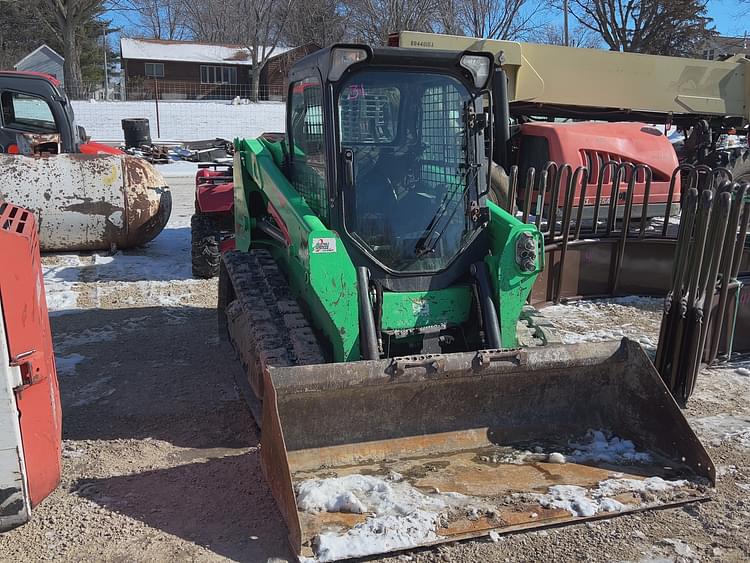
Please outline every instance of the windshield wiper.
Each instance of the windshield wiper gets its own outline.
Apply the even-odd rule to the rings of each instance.
[[[415,253],[418,258],[433,252],[445,230],[454,217],[459,205],[463,201],[470,186],[477,181],[477,175],[481,166],[475,153],[476,147],[473,137],[480,131],[484,130],[487,124],[486,119],[476,114],[473,107],[473,100],[464,104],[464,124],[466,135],[466,171],[461,178],[463,189],[460,196],[446,203],[447,199],[452,195],[456,196],[449,187],[436,213],[426,228],[424,233],[418,240],[415,246]],[[450,209],[450,213],[442,228],[438,230],[439,223]]]
[[[435,251],[437,244],[459,208],[459,204],[463,201],[465,195],[468,188],[475,179],[477,172],[480,167],[477,163],[468,166],[468,172],[461,178],[464,185],[462,193],[451,201],[445,202],[453,194],[450,190],[445,194],[435,214],[426,228],[423,234],[418,240],[415,246],[415,255],[420,258]],[[450,214],[443,223],[443,227],[438,231],[440,221],[445,217],[450,209]]]

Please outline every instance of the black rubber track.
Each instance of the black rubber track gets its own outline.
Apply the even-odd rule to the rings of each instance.
[[[248,252],[233,251],[225,253],[222,259],[223,267],[220,276],[220,289],[224,294],[219,296],[220,322],[226,322],[227,327],[220,327],[220,331],[229,329],[229,338],[243,366],[237,382],[259,425],[261,424],[260,407],[262,399],[249,383],[261,379],[265,369],[270,366],[279,367],[321,364],[326,361],[318,340],[300,306],[292,294],[286,280],[269,252],[264,250],[252,250]]]

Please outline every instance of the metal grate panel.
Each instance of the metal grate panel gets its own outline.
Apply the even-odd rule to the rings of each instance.
[[[325,144],[323,123],[322,88],[317,80],[307,79],[294,86],[292,99],[293,140],[295,144],[305,155],[296,157],[292,172],[292,183],[311,209],[325,222],[328,216],[325,157]]]
[[[346,144],[375,143],[392,143],[397,136],[398,110],[400,99],[400,91],[396,86],[382,87],[375,87],[352,84],[347,92],[340,96],[340,117],[342,142]]]
[[[466,162],[466,133],[463,116],[463,101],[460,93],[454,85],[442,85],[425,90],[421,105],[421,140],[424,147],[420,170],[422,180],[432,185],[436,192],[444,191],[443,203],[448,206],[455,204],[463,196],[465,183],[462,179]],[[462,142],[455,142],[458,138]]]
[[[5,202],[0,202],[0,229],[13,232],[20,233],[24,232],[30,215],[27,210]]]

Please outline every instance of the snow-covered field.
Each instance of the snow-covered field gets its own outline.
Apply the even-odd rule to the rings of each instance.
[[[124,142],[121,120],[129,118],[149,118],[152,140],[183,141],[217,138],[233,139],[237,137],[255,137],[264,132],[284,131],[285,105],[279,102],[262,102],[254,104],[234,105],[227,101],[203,102],[159,102],[159,117],[160,131],[157,130],[156,105],[153,101],[123,102],[73,101],[73,106],[77,123],[85,128],[88,135],[95,141]]]

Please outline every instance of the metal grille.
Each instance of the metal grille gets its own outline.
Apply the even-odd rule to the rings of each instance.
[[[26,227],[27,222],[29,218],[29,212],[19,207],[9,204],[6,202],[0,202],[0,229],[19,233],[23,233]]]
[[[322,90],[319,82],[313,79],[306,79],[293,86],[292,104],[293,140],[296,146],[303,152],[305,156],[296,156],[292,172],[293,185],[309,206],[323,221],[327,220],[328,215],[325,156],[322,99]]]
[[[373,87],[355,84],[351,84],[347,92],[340,95],[340,118],[342,143],[347,144],[370,143],[391,143],[397,137],[397,127],[398,109],[400,101],[400,92],[397,87]]]
[[[454,85],[448,84],[429,88],[423,94],[421,106],[421,141],[424,148],[420,171],[423,181],[430,183],[437,194],[444,190],[443,203],[447,205],[455,204],[463,195],[465,182],[461,180],[466,162],[466,133],[463,117],[463,101],[460,93]]]

